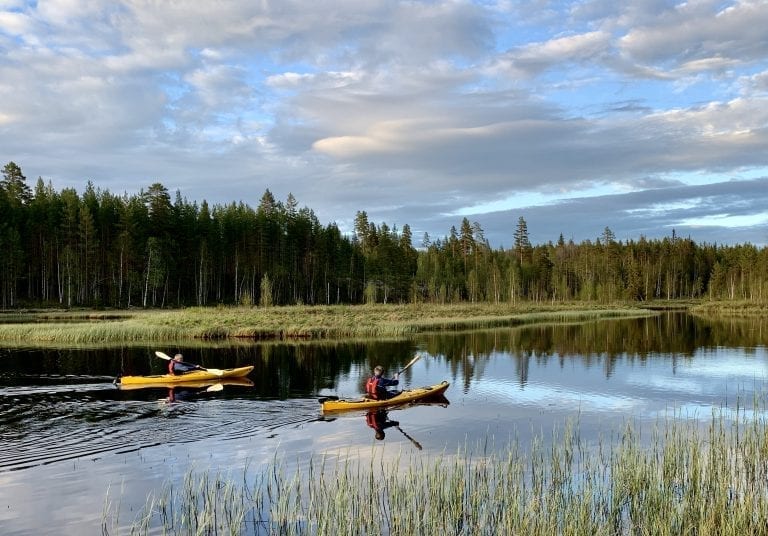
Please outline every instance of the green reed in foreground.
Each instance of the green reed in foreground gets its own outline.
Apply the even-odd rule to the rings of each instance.
[[[423,457],[407,460],[386,460],[375,458],[373,462],[341,462],[329,468],[327,460],[311,463],[308,469],[288,474],[278,463],[251,482],[236,482],[215,474],[189,475],[180,489],[163,491],[158,498],[150,498],[144,511],[132,526],[123,529],[109,508],[105,509],[103,529],[104,534],[270,534],[291,535],[314,534],[435,534],[468,535],[524,534],[530,536],[560,534],[580,535],[669,534],[768,534],[768,430],[764,419],[743,419],[736,425],[716,416],[705,431],[698,428],[698,423],[675,418],[663,424],[643,443],[630,425],[613,441],[587,444],[571,426],[555,432],[548,447],[539,435],[525,451],[513,442],[500,454],[480,455],[464,449],[455,456]]]

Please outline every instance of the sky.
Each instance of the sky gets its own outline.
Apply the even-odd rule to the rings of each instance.
[[[680,236],[702,243],[766,245],[768,233],[768,1],[548,0],[234,0],[226,1],[166,0],[0,0],[0,163],[17,162],[32,188],[40,176],[58,190],[71,187],[82,193],[88,181],[115,194],[135,194],[157,182],[190,201],[222,204],[241,201],[255,208],[268,188],[282,202],[292,193],[299,205],[311,208],[323,225],[333,223],[350,233],[357,211],[366,211],[370,222],[400,229],[408,223],[418,246],[426,232],[433,240],[444,237],[465,218],[479,224],[492,247],[511,247],[518,218],[525,218],[532,243],[595,240],[609,227],[618,240]]]

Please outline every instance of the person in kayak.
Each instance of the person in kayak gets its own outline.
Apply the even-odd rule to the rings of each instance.
[[[176,375],[181,375],[194,370],[205,370],[200,366],[192,363],[184,362],[182,354],[179,353],[174,356],[173,360],[170,361],[168,366],[169,374]]]
[[[375,400],[385,400],[391,398],[397,394],[387,390],[387,387],[399,385],[399,374],[397,373],[390,379],[383,377],[383,368],[381,365],[377,365],[373,371],[373,375],[366,381],[366,396]]]

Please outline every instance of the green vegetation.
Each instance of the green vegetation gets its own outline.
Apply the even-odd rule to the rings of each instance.
[[[266,340],[384,337],[402,337],[414,334],[449,329],[472,329],[508,326],[528,323],[582,321],[589,319],[649,315],[649,311],[638,308],[624,307],[608,308],[596,305],[572,304],[545,305],[524,303],[514,307],[487,304],[429,305],[299,306],[258,308],[250,307],[196,307],[179,310],[161,310],[143,311],[104,316],[111,320],[93,321],[93,313],[78,317],[76,313],[64,312],[59,316],[50,312],[29,314],[27,323],[0,324],[0,342],[5,344],[58,342],[64,344],[77,344],[119,342],[177,341],[195,339],[253,339]]]
[[[151,498],[130,529],[131,534],[225,534],[240,533],[298,535],[309,534],[522,534],[531,536],[559,534],[617,535],[622,534],[764,534],[768,523],[768,464],[768,432],[764,418],[751,420],[742,415],[739,423],[730,425],[721,417],[713,417],[707,431],[698,428],[698,423],[676,417],[662,424],[648,441],[630,426],[608,443],[587,444],[570,426],[562,432],[556,430],[548,447],[539,435],[525,452],[512,442],[501,454],[486,456],[468,452],[432,459],[422,456],[405,460],[362,462],[314,463],[290,476],[279,464],[249,482],[247,477],[238,483],[221,475],[189,475],[179,489],[166,490]],[[103,515],[103,533],[120,533],[118,520],[108,500]]]
[[[510,250],[491,248],[479,223],[465,219],[441,238],[433,239],[425,234],[416,248],[411,228],[372,223],[364,210],[356,213],[353,234],[345,236],[334,222],[323,226],[309,207],[300,208],[292,194],[282,203],[266,189],[256,210],[242,203],[211,206],[188,201],[177,192],[174,201],[164,185],[156,183],[137,194],[118,196],[88,184],[82,194],[68,187],[59,192],[40,178],[32,191],[19,165],[10,162],[3,168],[0,188],[0,308],[39,307],[108,307],[113,309],[224,305],[320,305],[394,303],[456,304],[460,303],[589,302],[724,299],[760,303],[768,299],[768,249],[748,245],[698,244],[675,235],[663,239],[618,241],[608,226],[599,237],[576,244],[563,238],[536,245],[530,243],[526,221],[521,217],[510,229]]]
[[[702,302],[691,307],[690,312],[695,315],[708,317],[717,316],[740,317],[768,317],[768,306],[763,302],[757,302],[741,300],[736,301]]]

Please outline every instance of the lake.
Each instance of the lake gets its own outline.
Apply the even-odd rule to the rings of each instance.
[[[714,413],[729,418],[737,412],[752,412],[754,401],[762,401],[768,370],[766,321],[698,319],[680,312],[664,312],[654,317],[425,335],[409,340],[304,343],[202,344],[180,347],[57,348],[53,349],[0,348],[0,534],[100,534],[104,508],[119,512],[119,526],[128,527],[142,509],[149,494],[178,483],[191,472],[212,470],[240,479],[275,464],[301,469],[313,460],[367,460],[377,455],[386,460],[439,455],[463,449],[502,449],[512,440],[525,447],[534,435],[550,436],[553,430],[567,424],[579,427],[581,437],[595,442],[619,433],[628,421],[648,430],[670,415],[707,425]],[[360,393],[371,368],[379,363],[392,374],[419,352],[423,357],[401,376],[401,385],[414,387],[450,381],[444,402],[390,410],[382,417],[389,425],[383,439],[376,439],[363,411],[323,416],[317,399],[325,395],[354,396]],[[153,355],[157,349],[172,355],[180,350],[188,360],[216,368],[255,365],[250,385],[226,385],[222,391],[153,389],[119,390],[112,382],[118,374],[163,374],[167,363]]]

